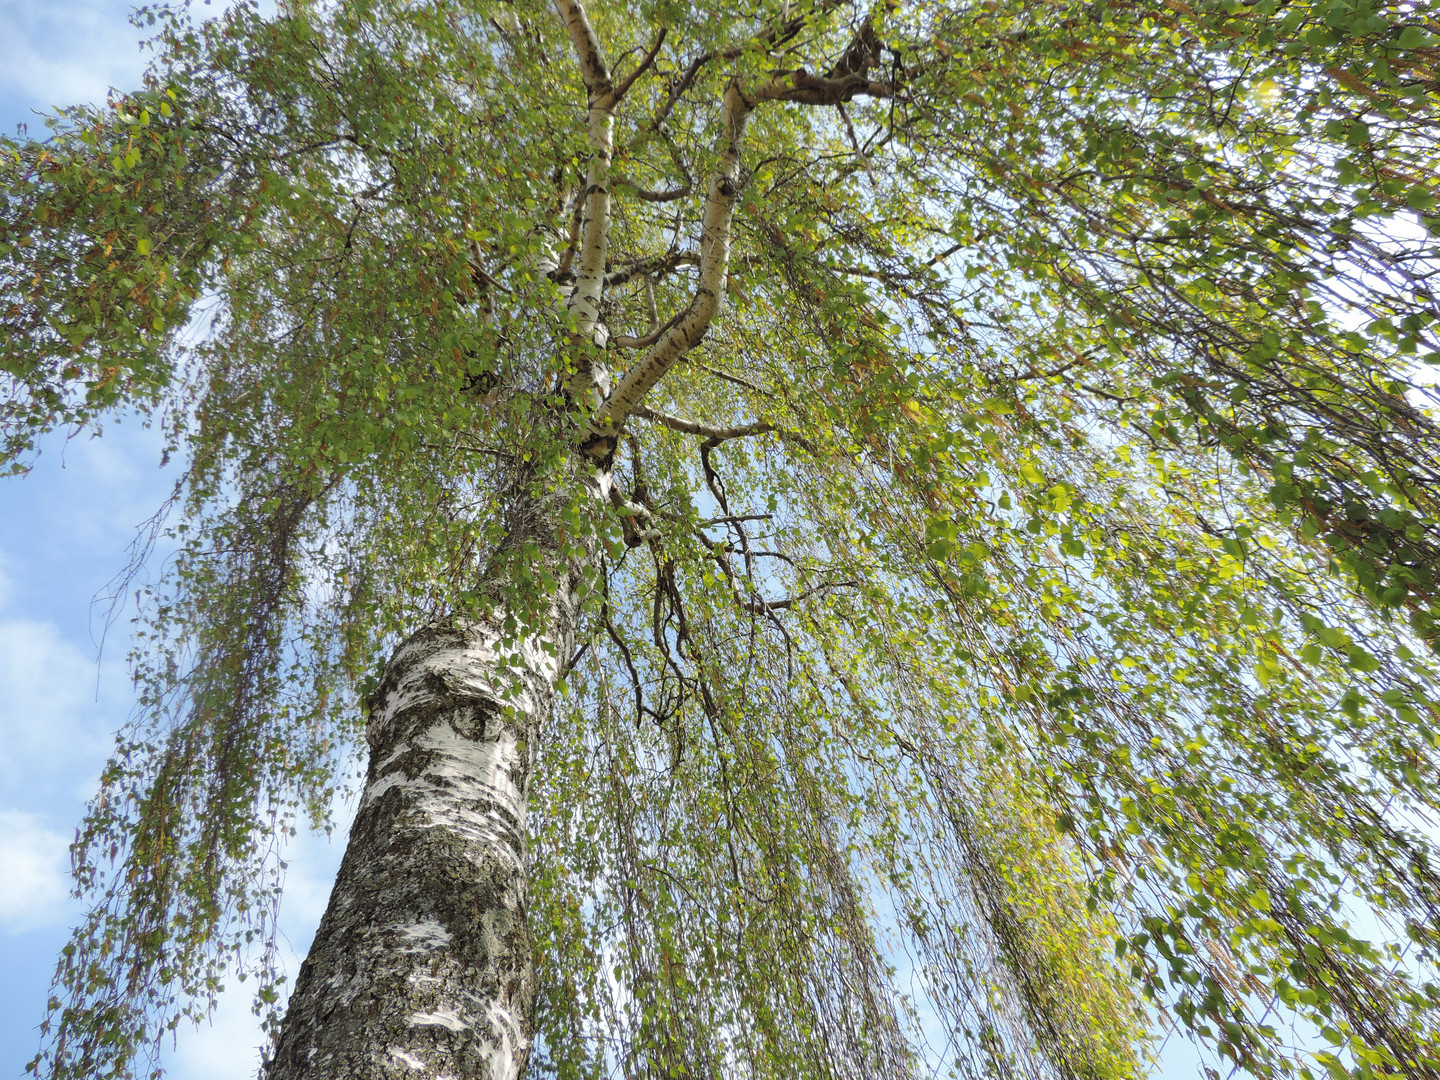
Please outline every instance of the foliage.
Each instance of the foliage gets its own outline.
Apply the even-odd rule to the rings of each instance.
[[[4,409],[0,416],[0,458],[11,471],[19,469],[39,434],[56,426],[89,424],[117,404],[156,404],[172,376],[169,341],[188,318],[217,238],[244,226],[244,187],[191,125],[190,106],[172,90],[140,92],[97,114],[78,107],[50,121],[58,130],[47,142],[0,140],[0,183],[5,191],[6,213],[0,221],[0,278],[4,291]]]
[[[377,664],[408,626],[478,603],[508,608],[516,635],[554,583],[552,560],[518,542],[517,515],[537,491],[558,504],[565,559],[592,568],[586,620],[531,795],[532,917],[543,969],[537,1068],[547,1075],[899,1075],[1132,1077],[1146,1070],[1152,1032],[1176,1030],[1251,1076],[1420,1077],[1440,1070],[1440,879],[1429,834],[1437,804],[1436,567],[1440,562],[1439,432],[1416,363],[1440,363],[1434,296],[1439,29],[1409,4],[983,2],[939,5],[598,3],[589,14],[616,70],[638,73],[619,114],[602,345],[578,339],[565,301],[587,167],[584,83],[555,12],[534,2],[295,1],[270,21],[244,5],[207,24],[165,8],[155,86],[100,116],[69,113],[49,143],[5,143],[6,460],[20,461],[39,429],[91,421],[118,401],[170,406],[189,455],[176,562],[136,649],[143,710],[121,742],[74,850],[94,910],[62,957],[42,1075],[123,1076],[183,1017],[204,1015],[232,969],[259,970],[259,1008],[278,999],[270,940],[280,870],[269,838],[300,815],[326,822]],[[725,87],[862,73],[892,89],[829,105],[766,101],[749,121],[725,312],[628,421],[612,467],[656,536],[584,493],[583,409],[564,392],[578,368],[627,366],[633,345],[688,303]],[[209,336],[178,333],[193,303],[219,297]]]

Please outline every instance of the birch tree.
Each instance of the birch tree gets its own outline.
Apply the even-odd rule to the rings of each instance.
[[[100,110],[63,113],[48,140],[4,142],[5,461],[20,471],[46,429],[95,426],[117,405],[145,410],[188,464],[163,526],[179,552],[143,601],[133,655],[139,699],[71,850],[89,913],[60,958],[37,1076],[156,1076],[165,1037],[243,976],[274,1036],[259,1067],[270,1080],[329,1077],[1140,1077],[1167,1040],[1198,1044],[1213,1075],[1418,1078],[1440,1073],[1436,567],[1440,544],[1440,444],[1426,364],[1440,363],[1434,294],[1439,26],[1414,3],[760,0],[748,5],[639,0],[289,0],[272,19],[245,5],[201,23],[184,6],[142,8],[160,48],[148,85]],[[327,823],[358,762],[357,811],[327,911],[292,989],[275,960],[281,837]]]

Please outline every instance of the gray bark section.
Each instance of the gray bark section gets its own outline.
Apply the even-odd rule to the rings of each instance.
[[[495,626],[454,623],[432,626],[413,635],[398,649],[372,702],[366,787],[334,890],[293,994],[272,1060],[264,1071],[268,1080],[406,1078],[513,1080],[523,1072],[531,1047],[535,975],[526,917],[526,793],[541,724],[549,712],[557,668],[573,647],[575,612],[567,596],[553,610],[547,652],[544,634],[531,637],[506,657]],[[513,679],[518,693],[503,697]]]

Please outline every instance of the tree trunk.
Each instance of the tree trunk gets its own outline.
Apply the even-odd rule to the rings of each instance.
[[[548,640],[535,634],[507,657],[497,625],[453,621],[424,628],[398,647],[371,702],[370,759],[365,789],[330,903],[302,968],[266,1075],[269,1080],[446,1077],[455,1080],[515,1080],[525,1069],[532,1043],[535,973],[526,916],[526,796],[542,724],[549,711],[560,662],[573,648],[577,602],[564,585],[551,610]],[[505,688],[518,678],[518,692],[507,698]]]

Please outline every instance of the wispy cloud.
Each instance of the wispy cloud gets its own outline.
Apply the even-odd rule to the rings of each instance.
[[[0,730],[6,731],[7,753],[0,757],[0,779],[6,803],[29,799],[57,783],[67,790],[82,776],[89,787],[110,745],[108,718],[99,717],[96,701],[98,674],[96,662],[63,638],[52,624],[28,620],[0,618],[0,685],[6,689],[0,697]]]
[[[0,810],[0,927],[13,933],[65,922],[74,914],[69,902],[68,838],[47,827],[38,815],[14,810]]]
[[[46,3],[0,3],[0,93],[39,109],[84,102],[103,103],[110,88],[131,89],[138,85],[147,59],[139,49],[142,32],[128,23],[130,5],[112,0],[50,0]]]
[[[35,811],[68,801],[80,783],[88,789],[110,743],[107,734],[96,722],[97,666],[47,622],[4,617],[16,583],[0,557],[0,702],[0,730],[6,734],[6,753],[0,756],[0,799],[6,805],[0,806],[0,929],[13,933],[62,924],[75,916],[75,906],[69,902],[68,835],[52,828],[47,814]]]

